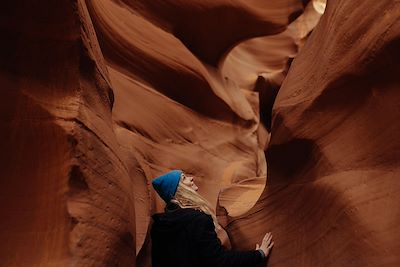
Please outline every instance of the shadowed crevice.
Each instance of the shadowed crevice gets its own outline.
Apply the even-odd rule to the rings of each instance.
[[[269,132],[271,132],[272,115],[272,111],[275,100],[277,95],[279,91],[280,86],[272,83],[263,77],[262,76],[258,76],[255,86],[255,91],[259,92],[259,104],[260,120],[264,125]]]
[[[68,182],[70,190],[70,194],[73,195],[82,191],[86,191],[90,188],[89,187],[86,181],[82,172],[81,171],[79,166],[75,165],[76,166],[72,166],[69,175],[69,180]]]

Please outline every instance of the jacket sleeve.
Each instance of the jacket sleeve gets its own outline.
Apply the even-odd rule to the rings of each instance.
[[[193,245],[197,252],[198,258],[202,262],[204,266],[215,267],[248,267],[265,266],[265,260],[261,253],[257,250],[247,251],[241,251],[225,250],[222,246],[220,241],[217,236],[211,216],[204,214],[196,218],[193,224],[194,227],[191,229],[193,234]]]

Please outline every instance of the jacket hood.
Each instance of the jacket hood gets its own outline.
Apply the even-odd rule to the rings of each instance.
[[[153,215],[152,217],[154,221],[153,230],[166,233],[167,232],[175,232],[180,231],[184,227],[191,223],[195,218],[202,215],[202,212],[194,209],[188,208],[181,208],[174,204],[172,205],[168,204],[165,213],[158,213]]]

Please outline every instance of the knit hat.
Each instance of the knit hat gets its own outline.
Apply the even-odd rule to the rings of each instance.
[[[167,203],[173,198],[176,192],[180,179],[182,172],[181,170],[174,170],[167,173],[156,178],[152,181],[152,185],[153,187],[162,199]]]

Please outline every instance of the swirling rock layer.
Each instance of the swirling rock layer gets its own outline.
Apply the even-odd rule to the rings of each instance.
[[[233,243],[243,244],[244,238],[236,238],[235,233],[273,231],[276,240],[273,255],[270,262],[271,266],[396,266],[400,263],[399,250],[400,220],[399,205],[400,143],[399,80],[400,60],[400,3],[395,1],[365,2],[334,1],[328,3],[326,12],[300,54],[293,63],[274,104],[271,140],[267,151],[268,173],[268,185],[254,209],[244,219],[231,224]]]
[[[267,231],[273,231],[275,246],[269,264],[275,266],[396,266],[400,264],[399,193],[400,133],[399,114],[400,10],[399,1],[329,1],[324,16],[325,1],[243,1],[209,0],[175,1],[79,0],[69,1],[23,1],[3,3],[0,13],[0,30],[3,40],[0,44],[1,121],[1,149],[0,211],[2,215],[0,232],[3,241],[0,260],[6,266],[151,266],[149,244],[150,215],[164,207],[150,186],[151,179],[165,171],[178,168],[195,176],[201,192],[215,205],[234,249],[253,249]]]

